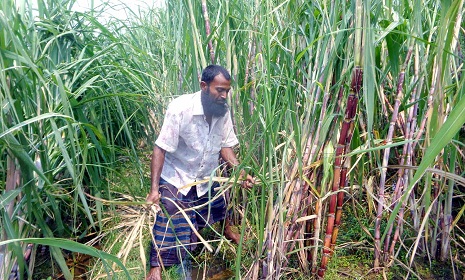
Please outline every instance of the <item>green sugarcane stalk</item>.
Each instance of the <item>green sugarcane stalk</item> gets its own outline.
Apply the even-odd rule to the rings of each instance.
[[[454,192],[454,187],[455,183],[453,179],[449,179],[447,188],[447,192],[445,194],[444,204],[443,225],[442,232],[441,247],[439,259],[443,262],[446,261],[449,257],[451,246],[450,244],[451,240],[450,234],[452,227],[452,219],[453,221],[452,210],[453,210],[452,203]],[[449,167],[451,171],[457,170],[456,169],[457,152],[454,147],[454,149],[450,149],[449,154],[450,154],[448,167]]]
[[[244,85],[248,85],[250,79],[251,83],[249,93],[249,99],[250,97],[249,106],[249,114],[252,115],[255,109],[255,101],[256,97],[255,86],[255,72],[250,70],[254,69],[256,59],[255,58],[256,51],[257,47],[256,45],[257,39],[255,35],[254,37],[255,32],[253,31],[258,29],[257,25],[258,21],[258,12],[254,17],[252,25],[253,27],[252,31],[249,31],[248,38],[248,54],[246,62]],[[259,7],[259,1],[255,0],[254,7]],[[239,105],[239,94],[235,97],[238,99],[236,101]]]
[[[208,10],[206,0],[202,0],[202,10],[205,23],[205,29],[207,38],[210,37],[211,32],[209,15],[208,14]],[[208,42],[208,46],[210,53],[210,59],[212,64],[216,63],[215,62],[215,54],[211,38]]]
[[[443,223],[442,231],[441,248],[439,258],[442,262],[449,258],[450,250],[451,237],[450,236],[452,220],[452,202],[454,194],[454,180],[449,180],[446,193],[444,195],[444,209],[443,218],[442,225]],[[454,11],[456,16],[455,21],[453,32],[452,40],[451,45],[451,51],[455,53],[455,50],[459,48],[460,46],[457,41],[461,29],[463,25],[462,22],[464,1],[463,0],[456,2],[456,6]],[[448,167],[450,171],[455,171],[456,167],[456,160],[457,152],[454,147],[454,150],[450,150],[449,162]],[[457,72],[456,74],[457,80],[461,79],[457,77]],[[446,51],[443,53],[446,54]]]
[[[192,0],[187,0],[189,11],[191,25],[193,38],[194,48],[194,54],[195,60],[197,65],[196,66],[197,69],[202,69],[206,67],[207,65],[200,37],[197,26]],[[199,63],[199,59],[200,57],[200,61]],[[200,76],[199,79],[200,81]]]

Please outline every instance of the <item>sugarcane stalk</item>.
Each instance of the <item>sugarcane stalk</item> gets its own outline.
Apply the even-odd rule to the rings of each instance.
[[[312,249],[317,239],[319,235],[320,225],[315,223],[321,223],[321,190],[319,195],[317,195],[317,200],[316,211],[318,218],[312,221],[308,221],[306,227],[305,231],[306,235],[311,235],[311,224],[316,229],[314,233],[314,238],[310,238],[307,243],[310,248],[307,255],[307,260],[311,262],[311,267],[314,267],[316,264],[316,254],[312,255],[312,251],[316,250],[317,246]],[[328,93],[325,93],[323,100],[316,132],[313,139],[319,139],[320,137],[321,128],[323,127],[323,122],[326,116],[328,103],[330,96]],[[313,192],[309,186],[305,181],[303,187],[303,193],[308,195],[309,203],[304,206],[308,215],[312,214],[312,205],[311,201],[314,196]],[[313,158],[312,157],[320,143],[315,143],[312,147],[309,158]],[[324,151],[323,158],[329,155]],[[329,82],[326,86],[326,88],[330,88]],[[333,79],[330,79],[331,83],[334,83]],[[325,145],[326,150],[327,145]],[[308,162],[304,163],[307,164]],[[332,150],[331,153],[332,156]]]
[[[345,181],[346,172],[342,173],[343,167],[344,155],[346,150],[350,144],[353,127],[353,123],[356,114],[358,102],[358,96],[360,93],[363,76],[363,71],[360,65],[358,63],[353,70],[350,92],[346,106],[345,117],[342,126],[339,140],[336,147],[334,169],[334,174],[330,198],[329,199],[329,206],[325,237],[323,247],[323,253],[320,268],[318,271],[318,276],[323,278],[327,267],[327,265],[331,256],[331,244],[333,239],[337,239],[337,233],[333,238],[336,218],[336,210],[338,203],[338,191],[341,192],[344,187]]]
[[[295,203],[290,203],[288,220],[291,220],[291,225],[287,232],[285,240],[290,240],[292,241],[287,243],[286,252],[292,251],[295,245],[295,241],[291,240],[299,239],[300,240],[297,236],[299,235],[302,228],[302,224],[294,222],[299,218],[300,213],[303,211],[310,213],[311,211],[311,204],[304,205],[300,203],[304,197],[305,193],[307,196],[306,200],[311,199],[312,195],[308,184],[304,181],[301,181],[298,177],[296,180],[300,182],[302,187],[298,187],[294,188],[294,192],[291,201]],[[325,94],[322,105],[320,113],[319,120],[316,131],[313,137],[308,138],[310,139],[319,139],[319,137],[323,121],[325,119],[329,97],[329,94]],[[318,146],[318,143],[313,143],[316,141],[312,141],[312,145],[309,155],[305,154],[303,158],[303,163],[307,165],[309,160],[315,152]],[[331,87],[328,83],[327,88]],[[306,267],[307,263],[302,266]],[[314,239],[310,239],[311,243]],[[310,258],[308,255],[306,259]],[[294,235],[296,238],[293,238]]]
[[[16,260],[12,268],[11,272],[9,276],[9,279],[21,279],[21,277],[19,277],[20,272],[18,262],[17,264]],[[32,253],[33,248],[33,244],[27,244],[25,249],[24,250],[23,258],[25,262],[29,261],[30,257]]]
[[[189,11],[191,25],[193,35],[194,51],[195,55],[194,55],[197,68],[201,68],[202,69],[206,67],[207,65],[202,46],[200,37],[197,26],[192,0],[187,0]],[[200,63],[199,60],[199,56],[200,58]],[[200,76],[199,79],[200,81]]]
[[[202,10],[205,23],[205,29],[207,38],[210,37],[211,31],[210,22],[206,0],[202,0]],[[215,54],[211,38],[208,42],[208,47],[210,52],[210,56],[211,62],[213,65],[215,62]]]
[[[320,197],[316,200],[314,213],[316,214],[317,218],[313,220],[313,225],[308,221],[308,226],[312,228],[307,228],[307,231],[310,236],[312,235],[311,230],[313,231],[313,238],[310,238],[309,243],[309,251],[308,255],[307,260],[311,265],[311,270],[312,274],[316,274],[317,270],[318,247],[316,245],[319,238],[321,228],[321,224],[322,202]],[[311,207],[308,207],[309,211],[308,215],[312,214],[310,213]]]
[[[312,270],[312,274],[317,274],[317,269],[318,247],[316,241],[318,241],[320,237],[322,217],[323,202],[321,198],[321,194],[327,192],[324,188],[326,184],[322,178],[317,178],[316,182],[322,182],[320,187],[317,189],[317,193],[313,195],[309,193],[309,197],[317,196],[314,213],[315,213],[317,217],[312,223],[308,222],[307,233],[310,236],[314,236],[309,241],[308,245],[310,249],[309,250],[307,259],[311,264]],[[343,98],[344,88],[342,85],[339,89],[338,94],[335,105],[334,115],[338,115],[340,111],[341,107],[341,102]],[[311,206],[308,210],[308,215],[312,214],[311,213]],[[330,141],[329,143],[325,144],[325,149],[330,145]],[[330,135],[334,129],[334,125],[329,134]],[[335,83],[335,79],[333,75],[333,84]],[[330,151],[331,155],[332,155],[334,151]],[[329,155],[326,151],[324,155]],[[317,176],[321,177],[321,173]]]
[[[451,247],[450,242],[451,240],[450,233],[452,229],[451,227],[453,218],[452,215],[452,201],[453,197],[454,185],[455,184],[453,180],[449,180],[448,184],[448,188],[444,204],[443,229],[442,233],[441,246],[440,254],[439,259],[443,262],[448,259],[450,252]],[[456,154],[454,150],[449,163],[451,170],[455,170],[455,166]]]
[[[345,173],[342,173],[345,150],[347,149],[350,144],[352,133],[354,126],[353,122],[357,111],[358,99],[362,85],[363,78],[362,57],[362,46],[363,38],[362,34],[363,12],[363,4],[361,0],[357,0],[355,6],[355,16],[354,61],[354,68],[352,71],[352,77],[349,95],[347,101],[345,115],[342,125],[338,142],[336,147],[332,191],[329,200],[329,204],[325,238],[324,237],[323,252],[320,267],[318,271],[318,277],[324,277],[331,254],[331,244],[333,239],[337,239],[337,233],[333,236],[335,226],[338,195],[337,191],[342,192],[345,182]]]
[[[437,259],[438,239],[440,239],[439,234],[440,220],[440,216],[442,211],[441,207],[442,205],[438,202],[439,196],[439,189],[438,185],[439,183],[437,173],[432,175],[436,178],[433,182],[433,190],[432,219],[434,222],[432,233],[430,246],[430,248],[433,259]]]
[[[450,236],[452,220],[452,202],[454,194],[454,184],[453,180],[450,180],[447,192],[445,195],[444,204],[443,230],[442,234],[441,245],[441,249],[439,259],[444,262],[449,256],[450,250],[450,244],[451,238]],[[455,22],[454,27],[454,36],[452,36],[452,50],[455,54],[455,50],[456,48],[459,56],[460,54],[460,45],[457,41],[457,38],[460,38],[460,32],[462,24],[463,10],[464,1],[462,0],[457,6],[457,10]],[[450,154],[449,167],[451,171],[455,171],[456,151],[451,151]],[[456,73],[455,75],[461,75]],[[462,71],[458,71],[459,73]]]
[[[308,196],[307,217],[313,214],[317,216],[315,219],[307,221],[306,226],[305,232],[306,236],[306,245],[309,249],[307,255],[307,261],[310,265],[312,273],[316,273],[317,264],[318,246],[316,245],[319,238],[321,222],[321,210],[322,206],[321,195],[322,191],[321,190],[322,183],[313,187],[309,187]],[[307,176],[309,182],[322,182],[323,178],[323,173],[320,168],[316,170],[312,171],[311,176]]]
[[[375,222],[375,235],[374,258],[374,268],[377,269],[381,266],[381,239],[380,241],[381,233],[381,221],[385,206],[384,204],[385,194],[385,188],[387,169],[390,153],[390,149],[388,146],[384,151],[380,175],[380,180],[378,192],[378,199],[377,216]],[[396,96],[389,127],[385,142],[388,145],[392,144],[392,139],[394,134],[395,126],[398,120],[399,113],[399,109],[403,95],[403,89],[405,77],[405,71],[410,59],[412,51],[411,47],[407,54],[406,58],[398,77]],[[387,254],[386,249],[390,239],[389,234],[385,241],[385,248],[384,253]],[[397,188],[401,189],[400,183],[398,183]],[[389,231],[392,231],[392,224]]]
[[[400,165],[412,166],[412,155],[413,153],[412,144],[409,140],[413,140],[414,133],[416,126],[416,113],[418,104],[415,102],[419,97],[417,89],[418,85],[418,57],[417,48],[414,63],[414,85],[409,103],[416,104],[408,109],[408,115],[404,134],[407,141],[403,148],[403,154],[400,160]],[[384,261],[386,262],[394,253],[395,246],[400,235],[400,229],[402,228],[405,205],[402,205],[398,216],[396,230],[389,248],[390,238],[393,229],[393,225],[391,225],[386,236],[384,247]],[[404,186],[408,185],[410,173],[409,169],[400,169],[398,173],[398,178],[393,197],[393,202],[390,209],[393,209],[402,195]],[[413,48],[411,48],[409,52],[409,53],[413,53]],[[417,220],[414,216],[413,220],[415,224]],[[403,67],[404,72],[406,67]]]
[[[315,207],[315,211],[317,218],[312,221],[308,221],[305,231],[307,236],[314,236],[307,241],[309,249],[307,255],[307,261],[310,262],[310,266],[312,269],[312,273],[316,274],[317,262],[317,253],[318,247],[316,242],[319,238],[321,228],[322,204],[322,198],[321,194],[327,192],[320,189],[319,194],[313,194],[313,192],[305,182],[303,191],[308,194],[308,199],[311,201],[315,195],[317,199]],[[316,125],[316,130],[312,139],[317,139],[313,143],[308,158],[305,159],[304,164],[308,164],[308,160],[312,159],[320,145],[317,141],[320,137],[321,129],[323,125],[323,122],[326,116],[328,103],[331,97],[329,93],[330,84],[334,84],[334,78],[328,76],[328,82],[326,86],[326,90],[324,95],[319,118],[318,125]],[[306,207],[307,216],[312,213],[312,205],[310,202]],[[319,96],[321,89],[317,87],[316,99]],[[323,158],[327,157],[328,153],[324,152]],[[323,74],[320,78],[320,83],[322,82]],[[325,187],[325,182],[320,185]],[[329,145],[322,145],[326,148]],[[339,93],[342,94],[342,89]],[[311,129],[313,132],[314,126]],[[326,171],[324,176],[327,176]]]
[[[302,227],[301,223],[296,223],[299,213],[299,209],[303,209],[301,205],[303,194],[308,194],[308,184],[304,183],[299,177],[299,162],[295,160],[289,173],[287,175],[290,180],[286,185],[283,192],[284,194],[282,205],[288,205],[286,221],[284,228],[283,237],[284,241],[291,240],[298,232]],[[302,157],[302,162],[305,166],[308,163],[312,149],[314,135],[310,133],[307,138]],[[288,252],[294,246],[294,242],[283,243],[282,252]],[[278,215],[280,210],[279,210],[276,205],[272,215]],[[282,224],[277,224],[275,220],[274,228],[278,227],[282,227]],[[288,260],[284,260],[285,264]]]
[[[252,115],[255,109],[255,105],[254,103],[256,98],[255,87],[255,72],[250,70],[254,68],[256,48],[256,40],[255,36],[253,36],[255,32],[251,31],[248,36],[249,44],[249,50],[247,59],[246,64],[244,84],[245,85],[249,84],[249,76],[252,83],[250,87],[250,92],[249,90],[250,95],[249,110],[250,115]],[[256,14],[253,21],[253,30],[257,30],[258,15]],[[255,0],[255,4],[254,7],[259,7],[259,1]],[[239,96],[236,97],[239,98]]]
[[[347,173],[349,162],[348,160],[345,160],[341,169],[341,176],[340,180],[339,191],[337,195],[337,203],[335,219],[333,232],[332,234],[331,241],[330,254],[332,255],[334,251],[340,226],[341,225],[342,213],[342,208],[344,200],[344,196],[345,192],[342,191],[343,189],[346,185],[346,181]],[[348,149],[346,149],[346,152],[348,152]]]
[[[345,188],[347,180],[347,172],[350,162],[346,159],[345,159],[341,169],[341,173],[339,185],[339,192],[337,195],[337,203],[334,229],[331,240],[331,247],[330,254],[332,255],[335,247],[339,230],[341,224],[342,214],[342,208],[344,200],[344,194],[343,189]],[[343,152],[348,153],[350,149],[350,145],[353,134],[354,126],[354,120],[356,113],[356,109],[357,105],[356,102],[353,106],[355,111],[349,113],[352,115],[352,119],[350,123],[350,128],[347,136],[345,140],[345,148]],[[360,91],[360,88],[357,90]]]
[[[325,145],[323,157],[323,174],[321,179],[316,182],[321,182],[321,186],[319,187],[319,191],[316,195],[317,199],[315,207],[315,212],[317,217],[313,223],[314,232],[313,237],[310,241],[311,246],[310,246],[308,259],[311,261],[312,271],[313,275],[317,273],[317,260],[319,247],[317,246],[321,230],[321,226],[323,205],[323,194],[328,193],[326,187],[331,180],[332,163],[334,159],[334,149],[332,143],[328,141],[329,142]]]
[[[400,236],[400,230],[402,227],[404,220],[404,212],[406,205],[406,201],[405,199],[399,211],[397,219],[396,231],[395,232],[388,252],[387,247],[389,241],[386,237],[385,248],[385,257],[384,261],[388,261],[391,255],[393,256],[396,243]],[[404,169],[406,170],[401,169],[402,173],[402,177],[399,178],[398,182],[398,186],[396,189],[395,203],[396,202],[399,200],[403,194],[404,186],[408,186],[409,178],[409,169]],[[410,156],[413,151],[411,149],[411,143],[409,143],[405,146],[407,146],[406,157],[406,165],[411,167],[411,156]],[[413,136],[413,130],[411,134],[410,131],[408,135]],[[391,207],[394,208],[395,204]],[[391,232],[387,235],[390,236]],[[392,231],[392,225],[390,230]]]

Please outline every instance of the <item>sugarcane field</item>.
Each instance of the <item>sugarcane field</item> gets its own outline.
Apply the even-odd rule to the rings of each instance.
[[[0,10],[0,280],[109,279],[181,280],[368,279],[465,280],[465,0],[314,0],[2,0]]]

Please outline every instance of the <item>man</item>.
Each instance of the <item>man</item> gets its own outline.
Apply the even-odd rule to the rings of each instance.
[[[193,94],[183,95],[175,99],[169,104],[161,131],[155,143],[152,156],[151,169],[151,189],[146,199],[148,204],[157,204],[161,203],[163,211],[159,211],[153,230],[155,242],[152,246],[150,258],[151,269],[146,279],[155,280],[161,279],[161,266],[168,267],[180,263],[186,255],[186,250],[193,250],[195,246],[190,244],[197,242],[197,238],[186,219],[179,209],[186,209],[201,205],[207,205],[200,209],[184,211],[197,230],[219,221],[224,221],[224,236],[238,244],[240,236],[232,231],[229,220],[226,216],[226,206],[224,198],[221,196],[213,201],[208,200],[216,195],[215,187],[219,184],[211,186],[207,183],[186,187],[211,175],[218,166],[219,155],[231,167],[236,167],[239,163],[233,150],[238,141],[233,129],[227,102],[227,96],[230,90],[231,77],[227,70],[217,65],[210,65],[203,70],[200,84],[201,91]],[[253,177],[241,171],[242,187],[250,188],[253,184]]]

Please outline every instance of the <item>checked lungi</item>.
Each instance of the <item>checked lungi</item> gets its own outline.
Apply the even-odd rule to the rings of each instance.
[[[160,178],[159,190],[161,197],[160,205],[163,210],[158,212],[153,230],[155,245],[152,240],[150,256],[150,266],[155,267],[163,266],[167,267],[181,263],[185,257],[187,252],[195,249],[197,240],[197,237],[179,209],[183,209],[196,230],[199,230],[218,221],[225,219],[227,211],[226,204],[224,196],[219,196],[216,200],[208,202],[218,193],[213,190],[220,185],[216,182],[212,184],[211,190],[199,198],[195,186],[191,188],[187,195],[181,194],[176,187],[170,184],[164,180]],[[202,204],[207,204],[200,209],[188,209]],[[179,208],[170,201],[175,201]]]

